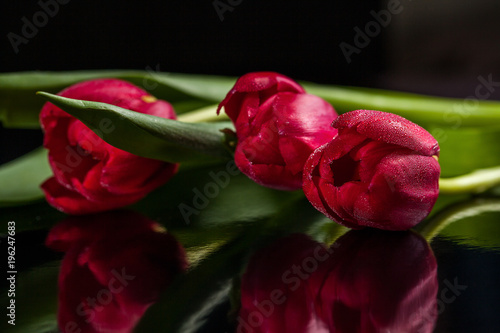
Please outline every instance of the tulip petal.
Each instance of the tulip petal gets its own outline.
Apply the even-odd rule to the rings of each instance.
[[[262,164],[250,163],[244,154],[239,149],[235,153],[235,162],[240,171],[257,183],[265,186],[283,190],[295,190],[301,186],[302,182],[302,175],[292,175],[287,169],[285,165],[271,164]]]
[[[415,154],[407,154],[396,151],[383,159],[378,166],[367,193],[367,201],[358,203],[358,213],[367,212],[366,206],[372,207],[369,213],[359,219],[369,220],[373,222],[375,227],[382,229],[397,230],[405,230],[412,227],[424,219],[430,212],[438,196],[438,189],[437,185],[440,171],[439,164],[434,158]]]
[[[240,94],[245,94],[255,92],[259,92],[259,102],[261,103],[271,96],[278,92],[288,91],[296,93],[304,93],[304,89],[297,83],[291,79],[278,73],[272,72],[256,72],[252,73],[249,73],[240,77],[225,98],[220,104],[216,112],[219,113],[221,108],[224,106],[231,120],[235,121],[239,114],[230,110],[239,110],[242,108],[232,104],[236,101],[241,101],[242,99]],[[232,98],[237,99],[230,102]]]
[[[157,184],[165,182],[173,176],[178,168],[178,164],[170,164],[159,161],[126,154],[112,154],[105,162],[100,175],[99,184],[109,192],[114,194],[121,195],[133,194],[135,192],[143,192],[148,193],[157,187]],[[131,170],[136,170],[136,172],[131,172]]]
[[[357,110],[343,114],[333,121],[332,126],[340,130],[353,129],[371,139],[405,147],[415,151],[423,155],[431,156],[439,154],[439,147],[437,141],[431,134],[421,127],[414,123],[400,116],[390,113],[368,110]]]
[[[52,206],[59,210],[69,214],[77,215],[97,212],[110,209],[110,206],[108,202],[98,202],[90,201],[82,195],[75,191],[70,190],[60,185],[58,181],[53,177],[51,177],[42,184],[41,187],[45,194],[47,202]],[[118,206],[112,207],[117,208]]]

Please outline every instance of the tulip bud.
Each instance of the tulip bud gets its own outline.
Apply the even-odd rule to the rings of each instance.
[[[175,174],[178,165],[137,156],[112,146],[104,141],[80,121],[65,112],[51,103],[46,103],[40,112],[40,122],[45,133],[44,145],[49,151],[49,163],[55,175],[41,184],[48,203],[67,214],[85,214],[113,209],[133,203],[139,200],[152,190],[163,184]],[[106,103],[143,113],[170,119],[177,118],[170,103],[156,99],[143,90],[127,82],[114,79],[98,79],[79,83],[69,87],[58,94],[64,97]],[[109,121],[102,120],[100,127],[94,130],[106,134],[113,130],[114,125]]]
[[[429,214],[438,196],[438,184],[440,169],[437,159],[439,148],[437,141],[423,128],[397,115],[378,111],[358,110],[341,115],[331,125],[338,130],[338,136],[329,142],[315,150],[306,163],[304,171],[304,183],[303,188],[306,196],[316,209],[341,224],[357,230],[365,226],[389,230],[406,230],[416,225]]]
[[[248,73],[237,80],[235,85],[219,105],[219,111],[223,107],[235,126],[238,141],[234,157],[236,165],[243,173],[256,182],[264,186],[285,190],[295,190],[301,188],[303,167],[305,162],[314,149],[327,142],[338,132],[328,125],[338,116],[332,106],[317,96],[306,94],[302,87],[291,79],[278,73],[266,72]]]

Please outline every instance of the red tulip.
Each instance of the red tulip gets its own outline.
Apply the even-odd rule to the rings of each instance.
[[[114,147],[104,141],[81,122],[50,103],[46,103],[40,112],[40,122],[45,133],[44,145],[49,151],[49,162],[54,175],[41,185],[49,204],[68,214],[82,214],[103,211],[125,206],[139,200],[152,190],[163,184],[175,174],[178,165],[137,156]],[[106,103],[143,113],[170,119],[176,119],[174,110],[169,103],[156,99],[143,90],[127,82],[114,79],[100,79],[78,83],[60,92],[59,95],[65,97]],[[102,120],[98,130],[108,134],[115,127],[111,122]]]
[[[291,79],[278,73],[268,72],[248,73],[237,80],[235,85],[220,104],[218,112],[223,107],[235,126],[238,141],[235,153],[235,163],[242,172],[257,183],[268,187],[285,190],[295,190],[301,188],[303,167],[305,162],[314,149],[327,142],[336,134],[337,130],[330,127],[330,122],[338,116],[332,106],[317,96],[306,94],[302,87]]]
[[[438,196],[438,184],[440,169],[437,159],[439,148],[437,141],[423,128],[397,115],[377,111],[357,110],[339,116],[332,124],[338,131],[338,136],[329,142],[315,150],[306,163],[304,170],[304,183],[303,188],[306,196],[314,207],[330,218],[350,228],[357,229],[365,226],[389,230],[407,230],[422,221],[430,212]]]
[[[172,235],[165,233],[158,224],[133,212],[114,212],[86,217],[72,217],[54,227],[50,232],[45,243],[48,247],[65,252],[59,275],[59,292],[58,325],[63,333],[126,333],[130,332],[150,305],[154,303],[175,277],[186,269],[187,264],[184,250]]]

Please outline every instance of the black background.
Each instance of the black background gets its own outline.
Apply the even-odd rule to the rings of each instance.
[[[221,20],[213,1],[129,1],[125,2],[69,0],[67,4],[60,4],[54,0],[42,0],[43,3],[57,3],[57,13],[48,19],[27,42],[17,45],[17,54],[8,36],[10,32],[23,38],[23,16],[32,24],[37,19],[43,23],[43,16],[37,13],[44,10],[39,1],[9,1],[3,4],[0,19],[1,72],[36,70],[127,69],[141,69],[174,72],[239,76],[248,72],[267,70],[280,72],[293,78],[328,83],[356,85],[373,85],[376,77],[385,67],[383,52],[383,35],[378,36],[360,54],[356,54],[351,64],[347,64],[338,45],[344,40],[352,44],[355,26],[361,26],[370,20],[370,11],[380,6],[377,2],[277,1],[232,1],[232,10],[223,11]],[[5,162],[41,144],[41,134],[36,131],[18,131],[2,129],[1,136],[0,162]]]
[[[21,44],[17,55],[6,36],[11,31],[20,35],[24,16],[33,22],[33,14],[42,9],[37,1],[19,2],[10,2],[10,12],[1,22],[6,25],[2,30],[2,71],[15,71],[33,69],[57,70],[127,68],[143,69],[149,66],[155,68],[159,65],[160,70],[195,73],[238,75],[257,70],[272,70],[291,75],[299,79],[312,79],[323,82],[336,82],[350,84],[362,84],[383,68],[383,59],[380,53],[382,46],[381,38],[377,38],[361,53],[356,61],[347,66],[338,46],[341,41],[345,40],[352,43],[354,26],[361,26],[370,20],[369,11],[379,7],[378,2],[276,1],[253,1],[247,0],[231,1],[239,4],[222,13],[222,22],[212,1],[143,1],[115,2],[71,0],[66,4],[59,4],[59,10],[38,32],[27,44]]]
[[[375,87],[463,98],[473,94],[479,76],[493,75],[494,80],[500,81],[500,2],[496,0],[458,1],[445,0],[429,1],[396,0],[386,1],[266,1],[262,0],[144,1],[131,1],[123,2],[87,0],[41,0],[20,1],[8,0],[3,2],[0,12],[0,72],[35,70],[125,69],[141,69],[174,72],[239,76],[252,71],[273,70],[298,79],[334,84]],[[41,134],[36,131],[18,131],[1,129],[0,163],[5,162],[41,144]],[[351,63],[347,62],[340,47],[342,42],[355,46],[356,27],[365,32],[368,23],[374,22],[374,14],[391,7],[388,3],[396,4],[399,11],[355,53],[351,54]],[[9,37],[16,35],[24,39],[23,30],[32,34],[15,47]],[[224,3],[232,8],[219,13],[215,8],[215,3]],[[39,24],[34,32],[25,29],[26,21]],[[490,98],[500,99],[500,88]],[[52,11],[48,16],[44,11]]]
[[[131,1],[123,2],[87,0],[42,0],[18,1],[8,0],[3,2],[0,14],[0,72],[35,70],[125,69],[141,69],[174,72],[239,76],[248,72],[267,70],[280,72],[293,78],[324,83],[374,87],[464,98],[473,94],[479,76],[493,75],[494,80],[499,81],[500,73],[500,2],[493,0],[480,0],[473,2],[462,0],[413,1],[409,0],[374,1],[268,1],[261,0],[145,1]],[[41,143],[41,133],[34,131],[17,131],[1,129],[0,163],[10,160]],[[365,32],[368,23],[375,21],[374,14],[391,7],[388,3],[395,4],[399,11],[355,53],[351,54],[351,62],[347,62],[340,47],[342,42],[355,46],[356,27]],[[14,47],[8,36],[24,36],[26,21],[40,25],[22,43]],[[227,10],[214,8],[216,3],[224,3],[231,8]],[[500,99],[500,88],[490,98]],[[48,16],[42,11],[53,11]]]

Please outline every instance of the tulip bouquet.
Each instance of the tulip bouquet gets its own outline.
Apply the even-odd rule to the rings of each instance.
[[[367,332],[386,329],[431,331],[435,321],[436,261],[427,242],[447,224],[467,214],[498,209],[498,187],[500,183],[500,128],[500,102],[476,100],[473,107],[466,101],[363,88],[331,86],[300,82],[276,72],[252,72],[237,78],[138,71],[52,72],[9,73],[0,75],[0,119],[4,127],[43,129],[43,147],[0,167],[0,202],[8,220],[15,220],[19,214],[35,214],[17,228],[25,231],[42,226],[53,227],[44,243],[50,248],[65,253],[59,274],[59,328],[70,332],[80,328],[87,332],[129,332],[139,322],[138,331],[151,332],[167,312],[177,328],[193,319],[180,314],[176,299],[191,310],[194,296],[213,300],[223,281],[244,271],[239,286],[224,289],[240,289],[240,306],[233,311],[239,332],[305,331],[308,325],[316,325],[316,331],[355,331],[348,319],[356,317]],[[268,302],[274,291],[284,287],[281,296],[271,297],[274,310],[285,297],[289,302],[257,325],[251,323],[258,302]],[[314,257],[316,267],[309,274],[283,277],[296,262],[303,263]],[[108,295],[113,299],[112,305],[96,315],[96,305],[89,302],[86,293]],[[479,200],[448,210],[435,212],[452,203],[481,194]],[[137,284],[123,292],[113,292],[129,282],[123,276],[139,276]],[[374,279],[367,281],[355,273],[357,263]],[[383,290],[394,287],[399,290],[388,299],[382,297]],[[242,256],[249,257],[248,266],[226,264],[241,261]],[[273,246],[262,240],[262,234],[278,240]],[[284,313],[294,313],[295,322],[284,322]],[[76,293],[72,286],[88,284],[88,288]],[[373,304],[380,305],[380,311],[367,315]],[[128,275],[118,274],[124,266],[131,267]],[[160,296],[173,283],[169,298]],[[395,263],[382,271],[383,261]],[[179,274],[186,274],[186,280],[175,280]],[[195,279],[205,279],[204,285],[196,285]],[[181,290],[195,290],[190,294],[180,294]],[[166,323],[161,329],[174,332]],[[173,230],[178,240],[163,228]],[[310,235],[290,235],[296,231]],[[219,279],[211,279],[215,270]],[[412,302],[420,297],[424,303]]]
[[[176,121],[176,113],[169,101],[159,99],[128,81],[119,78],[123,73],[87,73],[86,76],[118,77],[81,80],[86,74],[82,73],[67,78],[62,74],[27,73],[3,77],[5,94],[11,90],[18,90],[30,77],[41,84],[31,84],[31,90],[52,90],[73,81],[80,81],[65,88],[56,95],[39,91],[38,95],[48,101],[39,112],[39,121],[44,132],[44,142],[52,175],[40,185],[49,204],[67,214],[87,214],[120,208],[139,201],[150,192],[168,182],[182,164],[233,161],[241,172],[260,185],[274,189],[290,191],[302,189],[313,206],[332,220],[353,229],[368,227],[390,230],[406,230],[418,224],[430,213],[438,197],[441,171],[439,162],[440,147],[437,140],[427,130],[402,116],[419,120],[439,134],[449,114],[443,112],[441,124],[434,120],[448,100],[380,93],[384,98],[376,100],[376,92],[350,88],[331,88],[311,85],[310,93],[290,77],[271,72],[250,73],[239,78],[220,101],[210,82],[191,80],[197,91],[193,94],[186,78],[178,81],[166,75],[154,82],[162,97],[176,96],[181,89],[183,94],[204,95],[219,101],[216,111],[209,106],[197,111],[183,112]],[[493,187],[498,181],[500,172],[496,169],[488,169],[461,178],[441,180],[441,191],[473,192]],[[3,123],[8,126],[33,125],[35,110],[12,109],[4,110]],[[463,120],[487,122],[497,116],[496,103],[483,102]],[[390,105],[389,111],[364,109],[364,107]],[[223,110],[232,123],[225,122],[226,116],[215,117]],[[338,115],[335,108],[345,111],[351,104],[353,109]],[[445,164],[452,164],[448,154]],[[490,167],[490,160],[480,167]],[[222,89],[226,81],[214,88]],[[52,76],[48,83],[42,81]],[[413,101],[416,109],[410,109]]]

